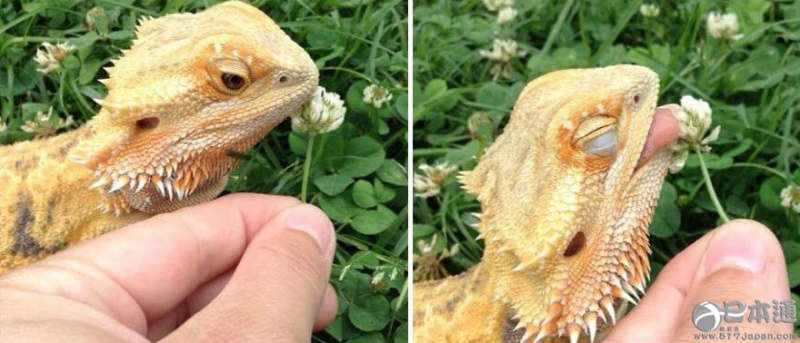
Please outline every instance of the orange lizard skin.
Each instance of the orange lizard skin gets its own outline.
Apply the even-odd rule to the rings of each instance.
[[[196,14],[173,14],[157,19],[143,19],[137,29],[137,38],[108,71],[109,79],[101,80],[109,89],[107,97],[97,101],[102,107],[96,116],[79,129],[49,139],[18,143],[0,148],[0,241],[0,273],[37,260],[68,246],[154,215],[213,199],[225,188],[228,174],[238,161],[231,153],[243,153],[309,99],[318,86],[318,71],[310,56],[259,9],[241,2],[226,2]]]
[[[646,68],[627,64],[603,68],[564,70],[546,74],[529,83],[517,100],[508,124],[475,169],[462,175],[463,188],[477,197],[482,207],[479,228],[486,244],[482,261],[466,273],[449,278],[414,285],[414,339],[415,343],[436,342],[519,342],[594,341],[603,335],[621,312],[625,302],[634,302],[644,288],[649,271],[648,227],[670,159],[668,149],[661,149],[677,138],[677,121],[667,112],[655,111],[659,85],[658,75]]]

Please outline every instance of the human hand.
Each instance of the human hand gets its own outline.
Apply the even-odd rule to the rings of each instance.
[[[182,342],[205,341],[250,341],[287,342],[308,341],[312,330],[321,330],[334,319],[337,306],[336,295],[328,281],[335,245],[335,234],[330,220],[317,208],[287,197],[247,194],[234,194],[137,223],[74,247],[37,263],[16,270],[0,278],[0,340],[12,342],[51,341],[118,341],[141,342],[161,339]]]
[[[741,323],[728,323],[721,321],[722,326],[739,328],[739,336],[732,336],[727,340],[741,340],[744,334],[790,334],[794,331],[792,323],[773,323],[773,301],[791,300],[788,284],[788,278],[781,247],[771,230],[756,222],[747,220],[734,220],[708,233],[676,256],[666,265],[641,301],[610,333],[604,342],[677,342],[702,340],[698,334],[721,334],[719,329],[706,333],[696,328],[691,317],[695,306],[704,301],[711,301],[721,307],[724,301],[739,301],[746,306],[751,306],[757,300],[767,303],[768,322],[749,321],[746,315]],[[763,341],[777,342],[782,340],[774,337]],[[717,336],[714,341],[721,340]]]

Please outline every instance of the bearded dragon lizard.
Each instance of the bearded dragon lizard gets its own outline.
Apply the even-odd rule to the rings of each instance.
[[[100,81],[108,87],[108,96],[98,102],[101,106],[99,113],[79,129],[49,139],[24,142],[0,148],[0,261],[0,273],[37,260],[67,246],[157,214],[206,201],[216,197],[225,187],[228,174],[238,161],[230,152],[242,153],[251,147],[310,97],[318,86],[318,71],[310,56],[287,35],[266,15],[255,7],[239,2],[225,2],[198,14],[173,14],[157,19],[143,19],[137,28],[137,40],[107,71],[110,78]]]
[[[486,244],[483,259],[478,265],[458,276],[419,284],[414,287],[414,342],[514,342],[541,341],[593,341],[614,322],[621,305],[626,301],[633,302],[643,290],[649,273],[648,227],[670,159],[666,145],[677,138],[677,121],[666,111],[655,111],[659,84],[657,74],[642,66],[620,65],[605,68],[564,70],[546,74],[529,83],[519,96],[504,132],[488,150],[475,169],[462,175],[461,180],[466,190],[477,197],[482,206],[479,228]]]

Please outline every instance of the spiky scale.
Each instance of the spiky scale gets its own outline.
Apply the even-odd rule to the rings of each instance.
[[[625,290],[621,290],[621,292],[620,293],[622,298],[631,303],[636,304],[637,304],[637,301],[629,294]]]
[[[548,336],[549,333],[544,330],[545,329],[540,329],[537,334],[537,335],[534,340],[534,343],[540,342],[543,339]],[[524,343],[524,339],[523,337],[523,341]]]
[[[639,299],[639,297],[635,289],[628,283],[624,283],[623,286],[625,293],[627,293],[638,301]]]
[[[597,330],[597,325],[598,317],[597,312],[589,312],[584,316],[584,320],[586,324],[586,329],[590,337],[590,343],[594,343]]]
[[[170,200],[173,200],[173,187],[172,183],[170,179],[165,179],[164,182],[165,187]]]
[[[111,181],[110,177],[106,176],[108,175],[103,175],[103,176],[99,178],[93,183],[89,186],[89,189],[99,188],[109,184]]]
[[[162,197],[165,196],[166,192],[165,186],[163,181],[159,179],[160,180],[155,181],[154,184],[156,187],[159,193]]]
[[[616,325],[616,314],[613,306],[611,301],[609,300],[605,302],[604,307],[604,308],[608,314],[611,320],[612,324]],[[609,298],[605,298],[603,299],[607,299]]]
[[[118,190],[127,185],[130,181],[130,179],[126,176],[118,176],[113,182],[108,192],[111,193],[118,191]]]
[[[567,326],[567,331],[569,334],[570,339],[570,343],[577,343],[581,332],[581,330],[579,326],[572,324],[571,324]]]

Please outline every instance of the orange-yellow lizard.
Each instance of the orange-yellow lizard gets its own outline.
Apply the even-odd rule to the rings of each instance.
[[[670,159],[666,145],[677,138],[677,121],[666,111],[655,111],[659,85],[658,75],[643,66],[620,65],[604,68],[564,70],[546,74],[529,83],[517,100],[507,126],[476,167],[460,178],[466,190],[475,195],[482,205],[479,228],[486,243],[482,262],[459,276],[414,285],[414,339],[415,343],[436,342],[473,342],[594,341],[615,319],[622,302],[635,300],[643,291],[649,271],[648,227]]]
[[[20,143],[0,148],[0,274],[12,268],[35,261],[64,247],[154,215],[213,199],[225,188],[228,174],[238,161],[230,154],[245,152],[308,99],[318,87],[318,71],[309,55],[259,9],[240,2],[226,2],[196,14],[173,14],[157,19],[144,19],[139,25],[135,42],[108,71],[109,78],[101,81],[109,88],[108,96],[99,102],[102,108],[95,117],[80,128],[53,138]]]

